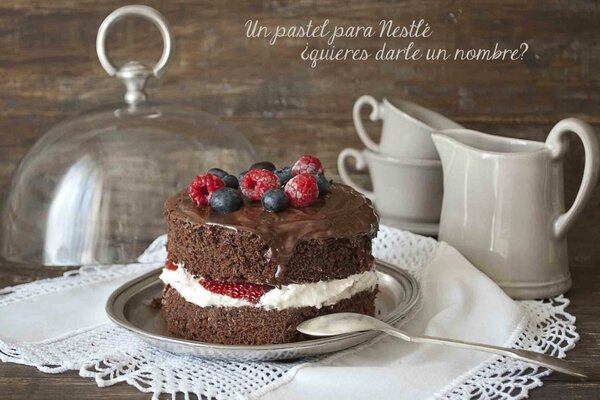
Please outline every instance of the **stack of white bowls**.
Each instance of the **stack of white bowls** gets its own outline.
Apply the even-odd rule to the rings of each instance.
[[[441,162],[431,136],[432,132],[447,129],[463,128],[459,124],[431,110],[407,101],[398,101],[393,104],[385,99],[381,103],[371,96],[366,95],[361,97],[354,103],[353,118],[356,130],[366,148],[362,150],[347,148],[340,153],[338,159],[338,169],[342,181],[362,193],[373,201],[383,223],[420,234],[437,235],[443,195],[443,179]],[[350,177],[346,169],[346,158],[354,158],[358,170],[368,168],[374,190],[369,191],[355,183]],[[370,121],[382,121],[382,129],[380,143],[376,143],[368,136],[361,119],[361,109],[368,104],[371,108]]]

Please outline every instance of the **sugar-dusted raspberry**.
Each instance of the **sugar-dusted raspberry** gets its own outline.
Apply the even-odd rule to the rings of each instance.
[[[308,173],[303,173],[292,178],[285,186],[284,191],[289,200],[291,207],[304,207],[309,206],[315,202],[319,195],[319,191],[316,177]]]
[[[320,161],[317,157],[310,155],[304,155],[297,161],[292,168],[292,177],[303,173],[316,174],[323,173],[322,165]]]
[[[265,193],[269,190],[280,187],[280,180],[273,172],[265,169],[252,169],[245,174],[240,183],[240,187],[243,194],[252,201],[260,201]]]
[[[197,175],[188,186],[188,194],[193,203],[199,206],[205,206],[209,204],[210,195],[215,191],[225,186],[224,182],[217,176],[212,174]]]
[[[199,284],[207,290],[213,293],[228,296],[234,298],[239,298],[244,299],[252,303],[256,304],[264,294],[272,289],[273,287],[266,285],[247,283],[233,283],[214,281],[203,279],[199,279]]]

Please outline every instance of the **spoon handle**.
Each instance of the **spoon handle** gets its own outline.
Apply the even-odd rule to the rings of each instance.
[[[421,343],[436,344],[459,348],[475,350],[509,357],[541,366],[569,375],[581,378],[586,378],[586,375],[576,367],[561,359],[544,354],[532,351],[502,347],[451,339],[428,336],[416,336],[410,335],[403,331],[393,328],[386,328],[380,330],[391,335],[410,342]]]

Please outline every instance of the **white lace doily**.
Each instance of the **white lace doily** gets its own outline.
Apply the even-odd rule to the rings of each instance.
[[[41,343],[15,345],[0,341],[0,360],[33,366],[45,373],[59,373],[69,370],[78,370],[81,376],[93,378],[100,387],[109,386],[119,382],[126,382],[142,391],[152,393],[155,399],[163,392],[174,396],[182,392],[185,398],[204,396],[221,400],[250,398],[288,382],[298,369],[315,362],[326,362],[327,358],[289,362],[232,362],[177,356],[151,347],[133,334],[110,323],[100,325]],[[548,370],[531,366],[509,359],[498,357],[458,378],[437,395],[441,398],[453,399],[524,398],[530,389],[542,385],[541,378],[549,374]],[[578,339],[574,324],[576,319],[565,311],[569,300],[560,296],[550,300],[518,302],[528,316],[514,333],[514,347],[540,351],[562,358],[575,344]],[[41,294],[95,283],[121,276],[138,274],[157,267],[157,263],[93,267],[84,267],[58,278],[39,281],[0,290],[0,308]],[[435,240],[382,226],[378,238],[374,240],[374,256],[405,267],[419,280],[438,244]],[[164,259],[164,238],[152,245],[140,259],[143,263]]]

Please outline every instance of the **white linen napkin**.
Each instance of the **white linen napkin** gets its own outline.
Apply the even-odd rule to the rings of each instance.
[[[55,339],[103,324],[109,321],[105,311],[105,306],[109,296],[116,288],[153,268],[161,267],[162,263],[153,264],[141,264],[125,269],[127,273],[119,273],[119,269],[112,266],[100,267],[81,267],[85,270],[93,269],[105,269],[108,273],[98,276],[93,280],[83,287],[78,285],[71,288],[59,287],[55,290],[49,290],[45,288],[43,294],[32,296],[24,301],[12,302],[0,308],[0,340],[14,344],[33,343]],[[4,292],[11,292],[9,288],[0,291],[0,296]]]
[[[300,368],[293,379],[271,391],[256,394],[263,399],[358,399],[421,399],[434,398],[437,393],[445,392],[450,385],[460,383],[460,379],[468,377],[468,373],[490,358],[489,354],[457,349],[436,345],[407,343],[392,337],[385,337],[372,346],[338,358]],[[460,339],[510,347],[515,341],[515,333],[524,316],[521,308],[512,300],[492,281],[476,269],[452,247],[442,243],[437,249],[423,276],[421,287],[424,301],[421,310],[403,329],[409,332]]]

